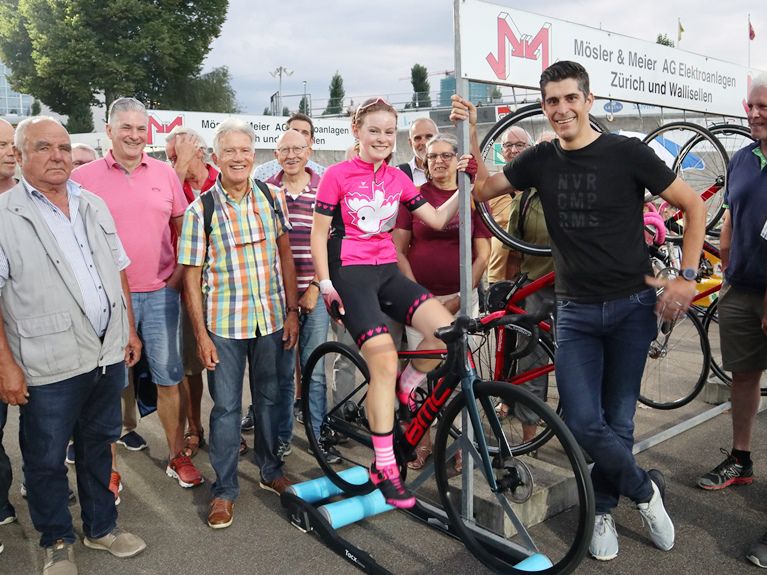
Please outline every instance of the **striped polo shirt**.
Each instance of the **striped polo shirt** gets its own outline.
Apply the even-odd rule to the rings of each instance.
[[[288,210],[288,217],[291,228],[289,232],[289,238],[296,271],[298,293],[302,294],[308,287],[315,274],[310,245],[310,238],[317,187],[320,180],[319,175],[307,166],[305,170],[310,176],[310,180],[306,187],[297,195],[293,196],[283,185],[283,176],[285,172],[281,171],[266,182],[280,188],[285,197]]]
[[[178,263],[191,266],[202,266],[202,290],[208,330],[219,336],[232,339],[248,339],[273,333],[282,328],[284,319],[284,292],[276,239],[290,228],[275,213],[264,194],[250,180],[250,191],[238,202],[223,188],[220,174],[214,187],[207,192],[213,194],[214,208],[206,260],[205,253],[206,243],[202,200],[198,198],[186,209],[178,251]],[[274,187],[269,188],[284,214],[286,209],[284,196]]]

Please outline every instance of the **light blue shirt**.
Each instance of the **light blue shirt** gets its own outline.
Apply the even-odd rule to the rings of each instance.
[[[86,314],[96,333],[100,336],[104,334],[110,318],[110,303],[105,293],[93,259],[84,224],[79,213],[81,188],[71,180],[67,182],[69,218],[40,192],[34,189],[27,181],[22,178],[22,183],[62,251],[70,268],[78,283],[83,299]],[[4,251],[0,247],[0,291],[10,277],[9,263]],[[119,253],[115,262],[119,270],[125,269],[131,263],[118,237]]]
[[[277,159],[255,166],[252,176],[254,178],[265,182],[280,172],[282,168]],[[318,176],[322,176],[326,168],[311,160],[308,160],[306,167],[315,172]]]

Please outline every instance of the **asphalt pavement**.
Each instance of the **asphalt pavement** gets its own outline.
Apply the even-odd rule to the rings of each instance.
[[[141,421],[138,430],[148,441],[149,449],[132,453],[118,446],[118,463],[125,487],[119,509],[119,525],[145,538],[149,548],[135,558],[117,559],[108,554],[76,544],[76,556],[81,574],[118,575],[161,574],[182,575],[205,574],[349,574],[361,572],[329,550],[313,535],[301,533],[289,523],[277,496],[258,487],[258,470],[249,453],[240,459],[239,474],[241,493],[235,505],[234,523],[229,529],[211,530],[206,523],[210,482],[215,478],[204,448],[195,459],[208,484],[186,491],[164,473],[167,456],[164,437],[156,414]],[[587,557],[577,571],[578,575],[732,574],[760,572],[743,557],[751,542],[767,530],[767,482],[760,480],[767,471],[767,413],[759,415],[754,436],[755,483],[751,486],[733,487],[720,492],[706,492],[695,487],[695,478],[721,461],[720,447],[729,447],[730,425],[727,412],[638,455],[642,466],[664,470],[668,482],[667,506],[677,528],[676,546],[668,553],[653,548],[631,503],[624,500],[615,513],[621,549],[617,559],[603,564]],[[489,573],[457,541],[409,518],[402,512],[391,512],[343,529],[345,537],[367,551],[394,574],[480,574]],[[6,549],[0,556],[0,574],[26,575],[42,573],[42,553],[24,501],[19,492],[21,465],[17,441],[18,409],[10,408],[4,443],[15,466],[11,500],[17,510],[18,522],[0,527],[0,538]],[[286,474],[298,481],[317,476],[316,462],[307,452],[302,430],[298,428],[292,454],[286,458]],[[641,435],[651,432],[647,425],[660,426],[675,415],[639,410]],[[71,506],[77,535],[82,536],[78,504]],[[70,485],[75,486],[74,469],[69,465]],[[211,401],[206,397],[203,407],[206,419]]]

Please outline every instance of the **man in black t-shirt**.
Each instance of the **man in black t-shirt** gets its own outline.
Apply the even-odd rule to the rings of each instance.
[[[695,276],[705,228],[705,207],[700,198],[639,140],[596,132],[589,123],[589,112],[594,100],[585,68],[574,62],[560,61],[547,68],[541,76],[542,108],[558,139],[529,148],[499,174],[489,175],[481,162],[473,194],[481,201],[534,186],[538,191],[551,240],[556,275],[557,325],[556,379],[567,425],[595,463],[592,472],[597,511],[589,553],[599,560],[613,559],[618,553],[617,535],[611,513],[621,494],[634,500],[655,546],[666,551],[674,545],[674,527],[663,505],[665,482],[659,470],[643,471],[632,454],[635,409],[648,350],[658,328],[655,313],[667,321],[686,311],[695,293]],[[663,283],[664,290],[656,305],[655,280],[645,278],[652,272],[643,236],[643,200],[645,188],[686,212],[682,276]],[[476,111],[467,100],[453,96],[452,120],[469,120],[471,131],[476,132]],[[472,153],[479,154],[476,135],[472,133]]]

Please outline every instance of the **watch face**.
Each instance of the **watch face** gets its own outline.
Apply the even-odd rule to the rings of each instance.
[[[686,268],[680,271],[683,278],[690,281],[694,281],[695,280],[697,276],[697,271],[692,268]]]

